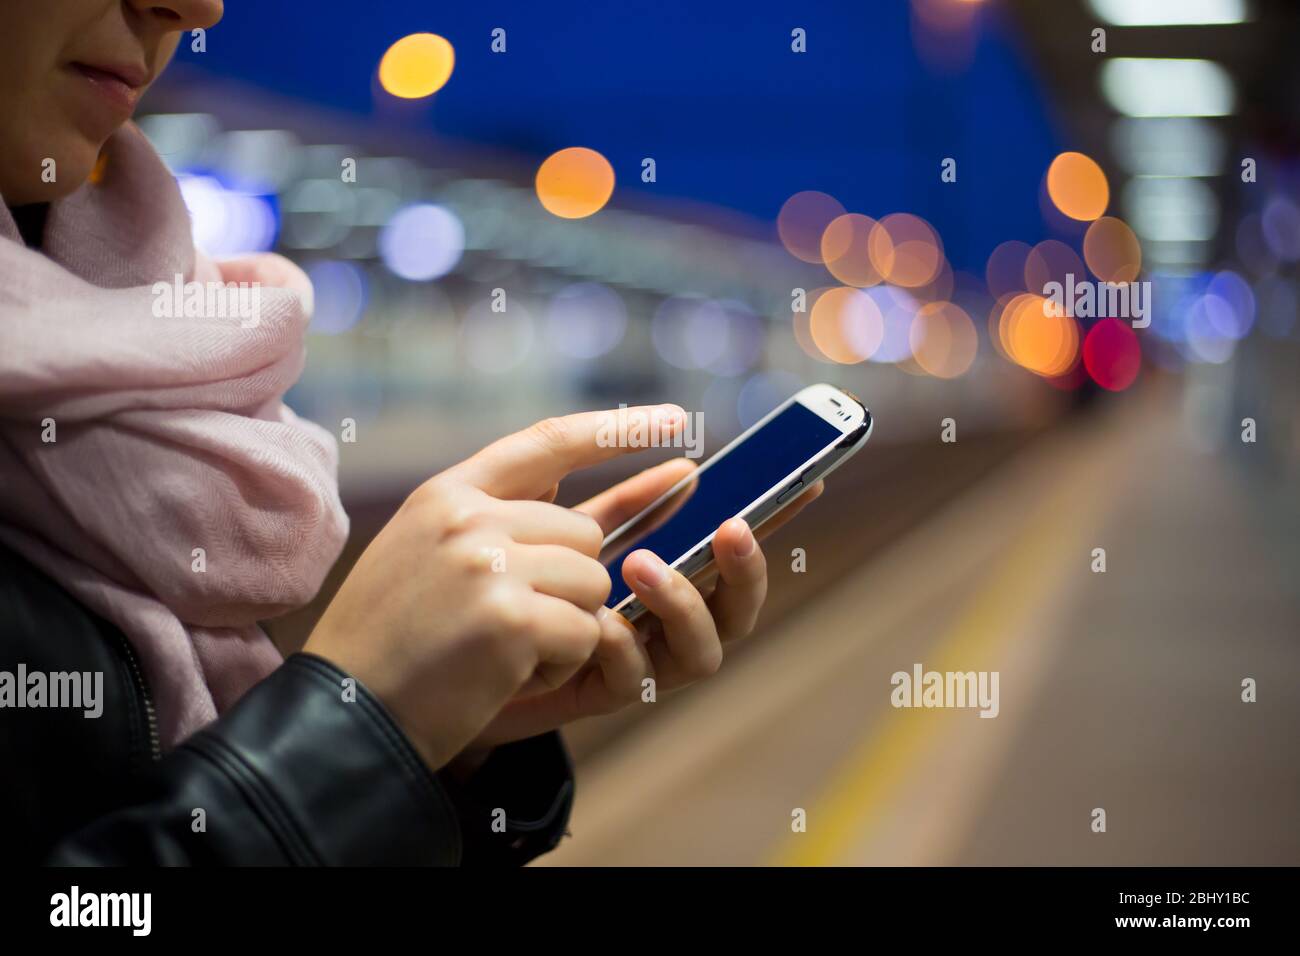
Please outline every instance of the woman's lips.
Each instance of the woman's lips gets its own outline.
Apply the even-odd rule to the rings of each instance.
[[[142,92],[146,79],[142,70],[135,67],[97,66],[76,62],[71,64],[71,68],[87,80],[90,87],[124,120],[132,115]]]

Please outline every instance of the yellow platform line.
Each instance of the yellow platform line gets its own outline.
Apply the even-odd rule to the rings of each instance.
[[[961,611],[935,650],[927,654],[926,670],[971,671],[973,662],[984,659],[1021,629],[1049,588],[1052,567],[1062,574],[1072,567],[1087,574],[1088,550],[1078,550],[1091,511],[1095,510],[1104,486],[1080,480],[1078,473],[1065,479],[1020,528],[1005,555]],[[939,710],[906,710],[888,713],[878,731],[867,738],[836,770],[823,798],[808,808],[807,832],[788,835],[769,862],[774,865],[797,866],[835,865],[845,849],[858,844],[921,755],[937,740],[946,720],[971,716]]]

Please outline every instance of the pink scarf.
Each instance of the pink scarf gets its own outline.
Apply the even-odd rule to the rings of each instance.
[[[54,578],[85,606],[119,626],[133,644],[155,698],[163,746],[170,748],[211,720],[278,665],[281,655],[256,623],[310,601],[341,550],[349,526],[336,490],[337,448],[330,433],[298,418],[280,399],[304,368],[304,332],[313,305],[310,283],[295,265],[270,254],[217,265],[195,251],[189,218],[175,181],[139,129],[129,124],[108,141],[102,179],[51,205],[41,252],[24,248],[12,216],[0,203],[0,539]],[[159,313],[158,281],[172,287],[176,273],[197,282],[257,282],[262,285],[257,320]]]

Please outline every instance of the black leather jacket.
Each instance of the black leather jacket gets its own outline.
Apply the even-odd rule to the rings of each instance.
[[[557,733],[498,748],[466,785],[429,771],[382,705],[360,685],[355,703],[342,703],[343,672],[322,658],[296,653],[213,724],[162,757],[149,692],[129,644],[119,630],[85,610],[56,584],[12,552],[0,547],[0,670],[15,674],[21,661],[29,672],[103,672],[102,716],[88,719],[80,709],[0,707],[0,861],[64,864],[157,864],[518,865],[554,847],[565,831],[573,795],[572,767]]]

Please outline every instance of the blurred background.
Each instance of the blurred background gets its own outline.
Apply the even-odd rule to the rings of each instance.
[[[341,437],[341,485],[354,530],[345,556],[315,605],[270,626],[282,648],[297,647],[357,554],[416,484],[497,437],[549,414],[667,400],[703,414],[706,456],[804,384],[828,380],[861,395],[877,420],[869,446],[834,477],[824,498],[767,542],[772,593],[758,630],[709,682],[568,730],[580,777],[571,836],[545,864],[1300,864],[1300,603],[1297,264],[1300,259],[1300,8],[1285,0],[890,0],[867,4],[662,0],[613,4],[231,3],[221,24],[187,44],[142,108],[139,122],[179,178],[200,247],[215,255],[274,249],[301,264],[317,288],[307,368],[289,403]],[[891,708],[891,674],[934,670],[999,672],[1000,713]],[[1052,284],[1114,283],[1130,307],[1045,308]],[[571,504],[670,450],[577,475],[561,491]]]

